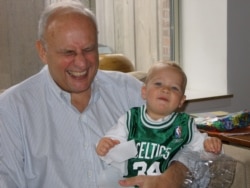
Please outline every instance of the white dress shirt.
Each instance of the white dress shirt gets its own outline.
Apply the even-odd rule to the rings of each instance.
[[[95,151],[95,145],[108,129],[116,123],[119,117],[132,107],[141,105],[145,102],[141,99],[140,91],[142,83],[132,77],[119,72],[99,71],[92,85],[92,97],[87,108],[81,113],[71,104],[70,94],[60,89],[55,83],[49,73],[48,68],[46,65],[39,73],[19,84],[8,89],[0,95],[0,188],[7,188],[96,188],[99,174],[104,169],[105,165],[99,158]]]

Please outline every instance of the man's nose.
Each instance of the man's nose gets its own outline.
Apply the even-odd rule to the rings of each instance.
[[[81,54],[77,54],[75,57],[75,62],[74,60],[75,65],[78,65],[76,66],[81,67],[86,66],[86,62],[87,62],[86,58],[84,54],[80,53]]]

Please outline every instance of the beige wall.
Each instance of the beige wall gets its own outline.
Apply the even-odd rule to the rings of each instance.
[[[42,63],[40,62],[35,49],[35,44],[37,29],[37,21],[40,13],[43,8],[43,1],[23,0],[19,1],[15,0],[0,0],[0,5],[1,9],[0,14],[0,89],[6,88],[20,81],[37,72],[42,67]]]

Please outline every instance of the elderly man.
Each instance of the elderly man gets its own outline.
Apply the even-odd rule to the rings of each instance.
[[[98,32],[95,18],[91,12],[78,2],[71,1],[53,4],[45,9],[40,18],[38,35],[39,39],[36,44],[39,55],[45,66],[40,72],[15,86],[5,91],[0,97],[0,188],[34,188],[38,187],[51,188],[97,188],[99,172],[106,167],[95,153],[95,144],[116,121],[118,117],[130,108],[144,103],[140,96],[141,82],[125,74],[116,72],[107,72],[98,70]],[[119,181],[121,186],[129,186],[138,185],[145,188],[170,187],[180,187],[187,171],[186,167],[178,162],[173,162],[165,173],[159,176],[139,176]]]

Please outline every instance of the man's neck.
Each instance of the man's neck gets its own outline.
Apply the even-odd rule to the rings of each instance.
[[[71,104],[77,109],[78,109],[79,112],[83,112],[85,110],[89,103],[91,96],[91,90],[88,91],[80,93],[72,93],[71,96]]]

